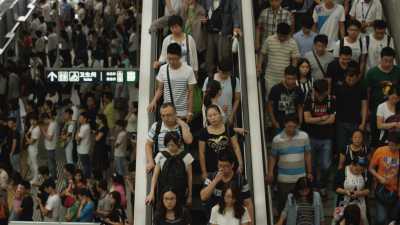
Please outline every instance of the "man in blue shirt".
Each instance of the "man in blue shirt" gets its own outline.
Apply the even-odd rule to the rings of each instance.
[[[304,57],[306,53],[312,50],[313,48],[314,39],[317,35],[316,33],[311,30],[314,24],[313,20],[310,16],[306,16],[302,18],[302,29],[296,33],[295,33],[293,37],[297,44],[298,45],[301,56]]]
[[[77,215],[77,222],[91,222],[93,221],[94,211],[94,204],[90,197],[90,192],[88,189],[84,188],[83,188],[79,190],[78,191],[78,198],[80,202],[80,204]]]

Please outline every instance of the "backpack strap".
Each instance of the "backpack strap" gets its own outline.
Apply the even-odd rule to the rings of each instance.
[[[366,43],[367,54],[368,54],[370,42],[370,36],[368,35],[365,37]]]
[[[156,125],[155,134],[153,138],[154,146],[154,153],[158,153],[159,151],[159,144],[158,139],[161,129],[162,125],[162,121],[161,120],[156,123]]]
[[[164,157],[168,159],[169,157],[170,159],[171,155],[168,151],[162,151],[161,153]]]
[[[344,38],[340,38],[339,47],[339,52],[340,50],[340,49],[344,47]]]
[[[187,56],[186,55],[187,64],[190,65],[191,65],[190,58],[190,49],[189,42],[188,38],[189,40],[189,36],[188,34],[184,35],[186,36],[185,40],[186,40]]]
[[[387,47],[390,47],[391,42],[391,38],[392,38],[389,34],[387,37]]]
[[[363,49],[363,43],[362,38],[359,38],[359,44],[360,50],[359,63],[361,63],[361,59],[363,54],[362,55],[363,51],[362,53]]]

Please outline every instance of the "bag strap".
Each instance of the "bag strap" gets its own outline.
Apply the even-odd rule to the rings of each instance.
[[[387,47],[390,47],[391,40],[391,36],[389,34],[387,37]]]
[[[189,37],[187,33],[185,36],[186,36],[185,40],[186,39],[187,56],[186,55],[187,64],[190,65],[191,65],[190,58],[190,54],[189,39],[188,41]]]
[[[155,152],[159,152],[159,145],[158,138],[161,130],[162,122],[161,120],[156,123],[156,127],[155,134],[153,138],[154,144],[154,148]]]
[[[340,42],[339,45],[340,47],[339,52],[340,50],[340,49],[344,47],[344,38],[340,38]]]
[[[319,59],[314,50],[312,50],[313,55],[317,63],[319,68],[323,74],[325,78],[326,76],[327,78],[327,74],[322,65]]]
[[[167,66],[167,80],[169,89],[170,99],[171,99],[171,103],[175,106],[173,96],[172,90],[173,92],[172,88],[169,69],[169,63]]]
[[[363,51],[362,53],[363,49],[363,45],[362,38],[359,38],[359,44],[360,50],[359,63],[361,62],[362,57],[363,53],[362,55]]]

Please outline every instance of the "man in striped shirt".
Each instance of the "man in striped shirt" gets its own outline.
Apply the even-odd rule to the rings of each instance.
[[[257,74],[260,74],[263,61],[266,56],[267,60],[267,64],[265,76],[267,97],[271,88],[282,81],[284,76],[284,72],[285,68],[291,64],[295,66],[300,55],[296,41],[290,37],[290,26],[286,23],[278,23],[277,33],[267,38],[264,42],[261,50],[261,54],[258,61],[257,68]]]
[[[287,116],[285,119],[285,129],[273,139],[272,146],[271,156],[269,157],[268,168],[267,182],[271,184],[274,180],[274,174],[275,165],[277,165],[277,185],[279,190],[278,197],[278,211],[282,210],[286,201],[288,193],[292,191],[298,179],[307,175],[308,179],[313,179],[312,173],[311,152],[310,140],[306,132],[298,130],[298,120],[296,116]]]

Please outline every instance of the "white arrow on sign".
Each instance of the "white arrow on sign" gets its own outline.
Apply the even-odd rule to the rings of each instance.
[[[56,80],[57,80],[57,74],[53,72],[51,72],[48,74],[48,77],[52,83],[53,82]]]

